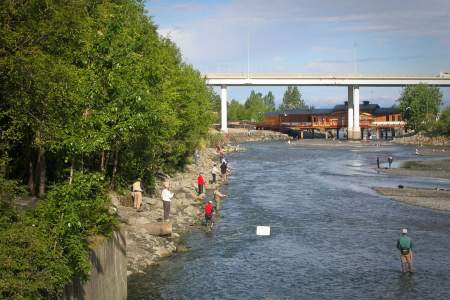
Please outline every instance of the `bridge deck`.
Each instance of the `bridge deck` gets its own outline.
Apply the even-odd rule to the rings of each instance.
[[[292,85],[315,86],[349,86],[353,85],[362,86],[401,86],[422,84],[426,84],[444,87],[450,87],[450,76],[404,76],[400,75],[394,76],[372,75],[307,75],[285,74],[276,75],[262,74],[241,75],[225,74],[206,74],[207,85],[218,86],[281,86]]]

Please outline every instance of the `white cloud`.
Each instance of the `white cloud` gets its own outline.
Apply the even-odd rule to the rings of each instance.
[[[268,1],[252,0],[237,0],[214,5],[212,10],[207,4],[199,2],[176,3],[159,1],[155,10],[149,8],[152,15],[164,11],[171,11],[183,17],[170,27],[160,27],[159,32],[164,36],[168,35],[175,41],[182,51],[184,58],[204,71],[217,71],[230,70],[234,72],[246,72],[247,64],[247,45],[250,40],[251,70],[282,71],[289,69],[299,69],[303,66],[306,71],[333,73],[355,70],[353,64],[348,62],[334,62],[318,61],[304,56],[307,51],[313,51],[316,55],[333,59],[344,57],[352,57],[350,46],[336,45],[336,36],[350,37],[356,34],[368,33],[377,34],[378,41],[383,40],[382,44],[408,36],[436,36],[443,46],[447,45],[450,34],[450,0],[411,0],[407,1],[393,0],[366,1],[356,0],[339,1],[331,0],[316,0],[313,6],[310,1],[301,0]],[[287,57],[294,54],[297,50],[299,60],[290,64],[274,60],[273,57]],[[321,39],[330,41],[328,45],[316,43]],[[189,19],[190,14],[195,17]],[[306,48],[301,41],[305,41]]]

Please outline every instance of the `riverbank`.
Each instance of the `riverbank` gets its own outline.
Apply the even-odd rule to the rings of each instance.
[[[178,252],[189,251],[183,243],[183,236],[193,228],[201,225],[203,217],[202,208],[204,201],[197,194],[197,174],[202,173],[206,181],[206,197],[211,198],[212,190],[215,186],[208,183],[211,179],[211,169],[214,162],[218,162],[218,156],[214,148],[205,148],[200,151],[200,156],[197,163],[186,166],[185,171],[176,174],[170,178],[170,190],[175,194],[171,204],[171,214],[172,234],[164,236],[154,235],[154,230],[162,225],[163,208],[160,196],[163,179],[156,183],[155,192],[153,196],[144,196],[141,210],[137,211],[132,206],[131,195],[122,196],[112,195],[114,205],[117,209],[117,213],[127,232],[127,254],[128,262],[127,271],[128,275],[142,272],[149,267],[157,264],[162,258],[170,256]],[[228,142],[235,146],[224,145],[225,152],[241,151],[243,147],[238,147],[239,143],[251,141],[268,141],[284,139],[288,139],[287,135],[276,132],[266,131],[255,131],[250,133],[245,129],[231,129],[227,135]]]
[[[226,137],[229,139],[230,143],[237,144],[244,142],[253,142],[266,141],[287,140],[291,138],[286,134],[274,131],[266,130],[253,130],[242,128],[229,128]]]
[[[449,137],[441,136],[428,136],[420,133],[415,135],[402,137],[395,137],[393,140],[394,143],[401,144],[411,144],[421,146],[425,145],[434,146],[450,146],[450,139]]]
[[[429,177],[437,178],[450,179],[450,159],[438,159],[440,160],[417,161],[408,161],[403,163],[400,168],[384,169],[382,171],[389,174],[393,174],[403,176]]]
[[[127,239],[128,275],[142,271],[151,266],[157,264],[160,259],[185,250],[182,244],[182,236],[194,226],[199,225],[201,220],[203,200],[198,197],[196,189],[197,185],[196,181],[199,173],[202,172],[207,182],[206,186],[207,191],[214,187],[207,183],[211,179],[210,171],[214,161],[218,157],[213,149],[208,148],[200,151],[200,157],[197,163],[186,167],[185,172],[181,172],[176,174],[170,178],[170,189],[174,194],[171,204],[170,221],[172,228],[172,232],[170,235],[160,236],[154,234],[154,228],[165,224],[162,219],[163,213],[163,208],[160,193],[163,188],[162,181],[157,182],[154,195],[143,197],[142,207],[140,211],[135,210],[132,206],[130,196],[120,197],[116,197],[113,201],[118,210],[117,212],[127,231]]]
[[[450,189],[439,189],[421,188],[409,187],[397,188],[375,187],[373,189],[382,195],[386,196],[398,201],[409,204],[427,208],[435,209],[439,210],[450,211]]]

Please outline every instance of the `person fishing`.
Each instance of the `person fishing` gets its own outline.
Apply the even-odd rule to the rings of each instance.
[[[203,178],[202,173],[199,173],[197,180],[198,186],[198,195],[200,195],[204,193],[204,189],[205,183],[204,176]]]
[[[218,173],[219,175],[219,170],[218,170],[216,162],[215,164],[214,162],[213,167],[211,171],[212,179],[211,183],[214,183],[215,185],[217,178]]]
[[[227,162],[225,158],[223,158],[221,162],[220,169],[221,171],[222,181],[226,181],[227,175],[227,170],[228,166]]]
[[[214,192],[213,191],[214,198],[216,205],[217,214],[220,215],[221,201],[223,197],[227,197],[219,191],[219,187],[217,186],[216,185]]]
[[[389,156],[388,159],[389,168],[391,168],[392,163],[393,161],[393,157],[391,156]]]
[[[401,266],[402,273],[407,273],[405,272],[413,273],[412,265],[413,257],[413,253],[412,251],[413,247],[413,243],[412,239],[408,236],[407,235],[408,231],[405,227],[401,231],[401,237],[398,239],[397,244],[397,248],[400,252]]]
[[[214,206],[211,200],[210,200],[204,205],[205,223],[207,227],[210,223],[212,228],[212,219],[214,211]]]
[[[140,210],[142,203],[143,184],[142,183],[140,178],[136,178],[138,179],[133,183],[132,188],[132,194],[134,201],[134,208],[138,210]]]

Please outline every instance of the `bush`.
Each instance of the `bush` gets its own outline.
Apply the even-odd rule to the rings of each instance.
[[[55,247],[54,238],[49,238],[49,234],[41,229],[31,224],[31,220],[22,215],[20,220],[1,230],[0,233],[1,244],[0,249],[0,299],[55,299],[64,286],[73,277],[73,272],[70,268],[67,260],[62,254],[59,247]]]
[[[89,239],[96,235],[110,236],[117,222],[114,216],[110,215],[108,211],[109,199],[106,192],[103,176],[99,174],[82,174],[76,173],[72,184],[65,183],[54,186],[48,194],[47,199],[43,200],[34,211],[18,212],[11,206],[4,210],[15,216],[12,222],[6,223],[0,229],[0,238],[2,242],[0,248],[0,298],[10,298],[15,299],[28,298],[32,299],[49,298],[55,298],[60,295],[65,284],[69,282],[73,277],[77,276],[84,280],[87,279],[91,266],[89,259]]]
[[[437,122],[435,130],[436,132],[437,133],[441,135],[450,136],[450,107],[447,107],[441,112],[439,120]]]
[[[56,242],[68,259],[70,267],[74,270],[75,274],[85,279],[90,269],[90,264],[88,258],[89,251],[88,246],[88,238],[97,235],[102,235],[109,236],[112,232],[116,223],[115,218],[108,213],[108,204],[110,200],[107,195],[106,188],[103,176],[97,173],[89,174],[75,173],[73,184],[66,183],[55,186],[48,194],[46,201],[38,207],[35,213],[35,217],[39,222],[39,226],[51,233]]]

